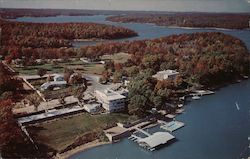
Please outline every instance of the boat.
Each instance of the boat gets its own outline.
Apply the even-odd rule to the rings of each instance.
[[[192,98],[192,99],[197,100],[201,98],[200,96],[196,95],[195,94]]]
[[[183,96],[178,99],[180,100],[185,100],[185,96]]]
[[[244,79],[248,79],[249,77],[245,75],[246,76],[243,76]],[[250,2],[250,1],[249,0],[249,2]]]
[[[185,105],[183,104],[179,104],[177,105],[179,109],[180,108],[181,108]]]
[[[237,110],[240,110],[240,108],[237,102],[235,102],[235,103]]]
[[[184,109],[182,107],[181,109],[177,109],[176,112],[178,114],[180,114],[184,112]]]

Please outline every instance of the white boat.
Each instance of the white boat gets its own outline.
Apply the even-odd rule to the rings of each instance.
[[[184,109],[182,107],[181,109],[177,109],[176,112],[178,114],[180,114],[184,112]]]
[[[182,104],[178,104],[178,107],[181,108],[185,105]]]
[[[192,98],[192,99],[197,100],[201,98],[200,96],[196,95],[195,94]]]
[[[237,102],[235,102],[235,103],[237,110],[240,110],[240,108]]]
[[[245,75],[246,76],[243,76],[244,79],[248,79],[249,77]],[[249,4],[250,2],[250,0],[249,0]]]

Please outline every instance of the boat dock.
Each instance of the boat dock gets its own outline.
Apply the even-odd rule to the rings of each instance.
[[[159,121],[159,123],[163,124],[159,127],[167,131],[168,132],[172,132],[181,128],[185,126],[186,125],[182,122],[178,121],[164,122],[166,121]]]
[[[186,110],[183,108],[179,109],[176,110],[176,114],[180,114],[184,112]]]
[[[132,132],[140,132],[147,136],[151,135],[145,131],[139,128],[147,126],[153,122],[149,121],[144,121],[130,127],[124,127],[122,124],[118,123],[117,122],[117,126],[104,130],[105,135],[108,137],[109,141],[113,142],[121,139],[125,137],[129,137],[132,140],[136,140],[140,137],[136,137],[138,136],[132,134]]]
[[[136,129],[137,131],[142,133],[147,136],[151,136],[151,134],[150,134],[142,129],[141,129],[137,127]]]
[[[166,115],[164,116],[170,119],[173,119],[177,116],[174,114],[168,114]]]
[[[137,131],[142,133],[148,137],[143,138],[135,135],[136,134],[132,134],[128,139],[129,139],[139,144],[139,146],[140,146],[151,151],[153,151],[158,147],[165,144],[171,140],[175,138],[174,136],[167,132],[157,132],[152,134],[152,135],[142,129],[138,128],[136,128]]]
[[[183,122],[173,120],[170,122],[162,121],[164,120],[153,121],[146,119],[148,120],[142,120],[131,125],[130,126],[124,125],[121,123],[117,123],[117,126],[104,130],[105,135],[106,135],[111,142],[117,141],[125,137],[128,137],[128,139],[136,143],[140,146],[148,150],[153,151],[158,148],[166,144],[176,138],[171,133],[176,130],[179,129],[184,126]],[[154,127],[155,126],[160,126],[160,130],[159,130],[155,132],[150,132],[150,133],[144,130],[150,127]]]
[[[142,138],[132,134],[128,139],[132,140],[132,141],[136,142],[140,139]]]
[[[209,95],[216,93],[215,92],[208,90],[196,90],[195,93],[200,96]]]
[[[214,94],[215,92],[208,90],[197,90],[192,93],[188,95],[191,97],[193,98],[191,99],[197,100],[201,98],[202,96]]]
[[[166,144],[172,140],[176,137],[171,134],[170,133],[178,129],[179,129],[185,125],[184,123],[179,121],[175,121],[167,122],[162,120],[158,120],[157,123],[161,125],[160,128],[166,131],[163,132],[159,131],[152,134],[149,133],[142,129],[138,127],[135,127],[135,133],[139,132],[145,135],[147,137],[140,137],[134,134],[131,135],[128,139],[129,139],[139,144],[139,146],[140,146],[148,150],[153,151],[162,145]]]
[[[157,150],[155,149],[162,145],[166,144],[170,141],[174,139],[175,139],[175,137],[169,133],[167,132],[157,132],[145,138],[138,139],[138,141],[137,141],[140,146],[149,150],[152,151]]]

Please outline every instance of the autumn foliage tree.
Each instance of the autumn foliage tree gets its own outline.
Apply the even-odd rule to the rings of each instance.
[[[67,57],[75,55],[74,49],[68,47],[72,47],[72,41],[76,39],[117,39],[121,38],[137,36],[137,33],[129,29],[104,24],[90,23],[43,23],[45,24],[39,23],[13,22],[0,19],[0,26],[2,29],[1,43],[0,54],[4,57],[6,61],[10,63],[14,59],[20,58],[27,57],[27,61],[40,58],[62,58],[67,59]],[[94,50],[90,48],[87,54],[94,54]]]
[[[113,16],[106,18],[109,20],[115,22],[126,22],[147,23],[153,23],[157,25],[164,26],[171,26],[190,27],[212,27],[223,28],[238,29],[242,29],[247,28],[249,27],[248,23],[250,16],[249,14],[234,14],[230,13],[226,14],[212,13],[194,13],[190,14],[184,13],[176,13],[172,14],[159,14],[161,15],[152,14],[134,15],[132,14],[120,16]]]
[[[0,100],[0,148],[7,145],[8,143],[9,142],[14,139],[18,136],[20,136],[20,131],[16,122],[13,116],[12,111],[12,106],[13,104],[11,99],[6,99],[8,100]]]
[[[249,53],[244,43],[238,39],[229,35],[217,32],[205,32],[203,33],[198,33],[175,35],[149,40],[140,40],[136,41],[119,43],[119,42],[101,44],[94,46],[88,46],[82,47],[79,55],[84,54],[85,51],[91,49],[96,51],[96,55],[100,56],[106,54],[112,54],[120,52],[126,52],[132,54],[128,64],[128,62],[123,65],[132,68],[130,69],[126,68],[128,75],[132,74],[133,68],[144,69],[151,68],[156,72],[161,70],[170,69],[178,70],[185,78],[182,80],[207,86],[214,86],[230,80],[234,80],[240,77],[240,76],[249,74]],[[113,72],[119,69],[112,61],[105,64],[105,68],[109,69]]]

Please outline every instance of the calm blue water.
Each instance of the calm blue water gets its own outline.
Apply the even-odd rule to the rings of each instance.
[[[157,151],[150,152],[143,149],[133,142],[127,139],[123,140],[119,143],[101,146],[96,148],[90,149],[82,153],[79,153],[71,157],[71,159],[79,159],[83,158],[88,159],[163,159],[239,159],[241,153],[245,154],[247,153],[242,151],[248,146],[248,136],[250,136],[250,100],[249,96],[250,88],[250,80],[237,84],[231,85],[220,90],[214,95],[204,97],[200,100],[192,102],[185,106],[185,113],[177,117],[177,120],[183,121],[187,125],[183,128],[178,130],[174,133],[178,141]],[[236,100],[238,102],[240,109],[239,112],[235,105]]]
[[[130,140],[125,139],[118,143],[97,147],[75,155],[70,158],[75,159],[79,158],[92,159],[162,159],[236,159],[240,158],[243,151],[248,145],[247,137],[250,136],[250,100],[249,96],[250,90],[250,79],[241,83],[231,85],[220,90],[214,95],[204,97],[200,100],[191,102],[185,106],[185,113],[177,117],[177,119],[186,123],[185,127],[179,130],[174,133],[178,141],[155,152],[150,152],[141,148]],[[132,23],[128,24],[107,22],[105,20],[105,16],[100,15],[98,16],[90,16],[86,17],[78,16],[70,17],[66,16],[39,18],[34,18],[26,17],[16,19],[19,21],[42,22],[96,22],[116,25],[130,28],[138,32],[140,36],[128,40],[155,38],[162,36],[174,34],[189,33],[200,31],[215,31],[210,29],[173,29],[146,24],[136,24]],[[235,36],[244,41],[246,45],[250,48],[250,30],[234,30],[230,31],[220,30],[221,32]],[[237,110],[235,104],[236,100],[238,103],[241,110]]]
[[[128,23],[117,23],[106,21],[105,20],[106,16],[102,15],[97,15],[93,16],[67,16],[45,17],[24,17],[16,19],[17,21],[32,22],[37,22],[49,23],[54,22],[58,23],[69,22],[93,22],[100,23],[109,24],[117,26],[121,26],[132,29],[132,30],[136,31],[139,35],[139,36],[131,38],[123,39],[121,40],[130,40],[149,39],[156,38],[169,35],[186,33],[203,32],[210,32],[217,31],[234,36],[244,41],[248,48],[249,50],[250,48],[250,30],[226,30],[204,29],[190,29],[174,28],[170,28],[152,25],[153,24]],[[78,47],[85,45],[93,45],[97,43],[95,42],[75,42],[73,46]]]

